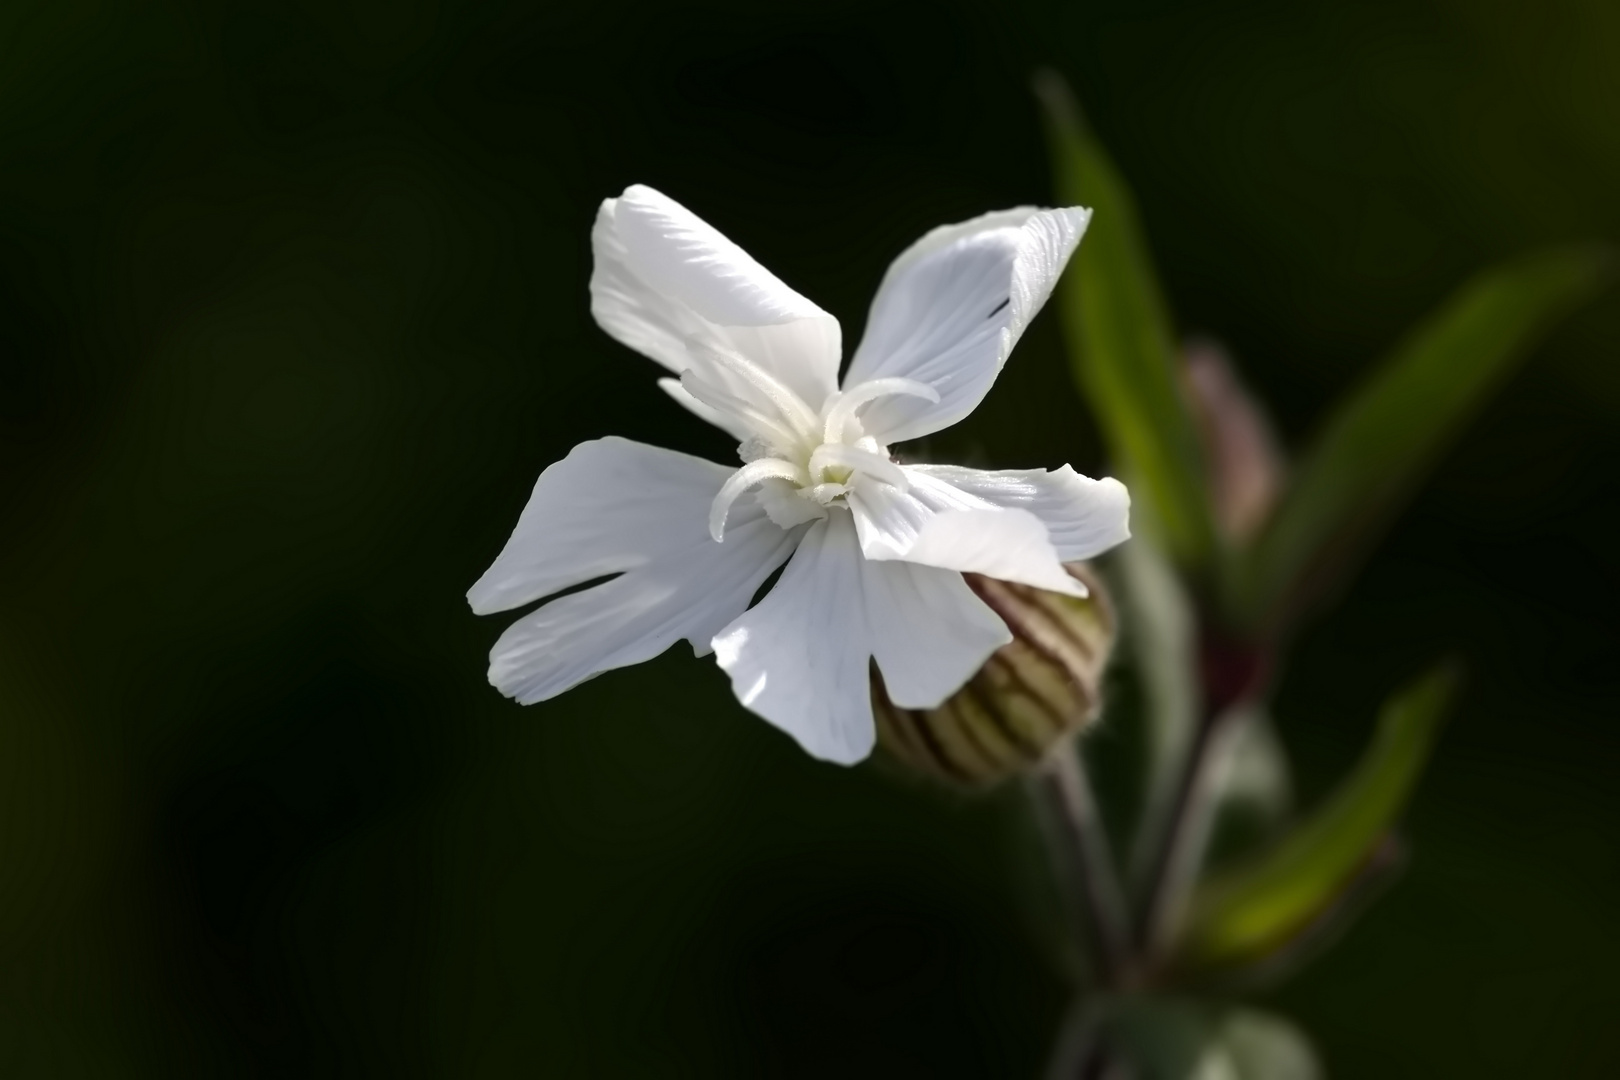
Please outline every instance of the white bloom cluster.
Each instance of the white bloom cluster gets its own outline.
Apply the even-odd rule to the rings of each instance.
[[[904,708],[936,708],[1011,639],[1006,625],[965,585],[964,571],[1080,596],[1084,590],[1060,564],[1094,556],[1126,539],[1129,498],[1118,481],[1086,479],[1072,469],[996,471],[894,463],[888,447],[959,422],[982,400],[1028,322],[1044,303],[1088,223],[1086,209],[1013,209],[930,231],[892,263],[872,304],[867,331],[839,385],[841,326],[690,211],[650,187],[634,186],[602,205],[593,232],[592,313],[606,332],[675,373],[659,383],[676,401],[739,440],[740,469],[613,437],[584,443],[543,472],[509,542],[467,596],[478,614],[511,609],[602,576],[615,578],[546,603],[511,626],[491,650],[490,683],[525,704],[550,698],[602,671],[648,660],[685,637],[698,655],[714,652],[742,704],[786,732],[817,758],[851,764],[867,756],[875,741],[868,668],[875,659],[891,701]],[[758,588],[785,561],[782,577],[759,604],[748,607]]]

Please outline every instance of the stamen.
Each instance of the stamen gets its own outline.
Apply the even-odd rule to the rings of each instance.
[[[818,447],[812,454],[809,461],[809,471],[812,476],[822,477],[829,466],[865,473],[873,478],[903,491],[908,489],[909,481],[901,468],[882,455],[852,446],[834,443],[827,443]]]
[[[764,458],[744,465],[726,480],[712,502],[709,520],[709,532],[716,542],[722,542],[727,517],[732,504],[749,489],[771,478],[787,480],[801,487],[807,486],[810,479],[804,468],[779,458]]]
[[[940,399],[937,390],[925,383],[904,377],[887,377],[868,381],[842,391],[827,411],[823,438],[826,443],[838,443],[843,441],[843,432],[849,421],[855,418],[859,408],[872,401],[885,396],[902,395],[922,398],[932,403],[938,403]]]

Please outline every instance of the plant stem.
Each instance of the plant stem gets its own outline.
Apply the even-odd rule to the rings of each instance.
[[[1102,982],[1110,988],[1124,988],[1132,978],[1130,930],[1118,874],[1082,761],[1072,739],[1061,740],[1031,774],[1031,791],[1042,813],[1045,836],[1057,876],[1070,895],[1070,906],[1080,940],[1089,946]]]
[[[1100,1015],[1094,1007],[1087,1005],[1077,1011],[1073,1009],[1060,1031],[1057,1045],[1043,1073],[1044,1080],[1129,1080],[1131,1074],[1125,1063],[1117,1057],[1105,1035]]]
[[[1228,707],[1203,716],[1188,747],[1170,807],[1166,827],[1151,864],[1144,894],[1138,946],[1151,967],[1161,959],[1173,936],[1187,893],[1201,863],[1214,821],[1213,788],[1217,779],[1214,768],[1242,710]]]

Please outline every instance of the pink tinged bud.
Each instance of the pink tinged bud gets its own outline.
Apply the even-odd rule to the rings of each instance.
[[[1193,340],[1184,346],[1183,389],[1203,442],[1212,507],[1223,534],[1239,542],[1251,538],[1264,523],[1283,487],[1286,467],[1265,413],[1241,382],[1223,348],[1209,340]]]
[[[957,786],[985,789],[1040,762],[1055,744],[1092,723],[1101,709],[1101,681],[1116,635],[1114,610],[1097,576],[1084,563],[1070,563],[1065,568],[1089,589],[1090,597],[1080,598],[966,573],[966,582],[1006,623],[1013,635],[960,690],[934,710],[902,709],[889,701],[875,665],[872,672],[872,690],[879,742],[894,759],[911,768]]]

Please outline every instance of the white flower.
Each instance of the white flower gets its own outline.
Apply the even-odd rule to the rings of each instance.
[[[888,447],[945,428],[966,416],[983,398],[1024,328],[1045,301],[1087,225],[1089,210],[1016,208],[930,231],[892,263],[873,301],[866,334],[839,388],[840,324],[684,207],[649,187],[634,186],[602,205],[593,230],[592,315],[609,334],[679,375],[659,383],[680,404],[739,439],[740,469],[614,437],[583,443],[543,472],[507,546],[467,595],[478,614],[510,609],[609,574],[615,578],[544,604],[509,627],[491,650],[490,682],[524,704],[548,699],[603,671],[648,660],[685,637],[699,656],[713,650],[741,703],[793,737],[813,756],[841,763],[861,761],[875,742],[868,667],[874,658],[893,702],[907,708],[934,708],[964,684],[1011,634],[961,578],[966,571],[1083,596],[1060,562],[1092,557],[1127,538],[1128,495],[1118,481],[1083,478],[1071,469],[999,471],[894,463]],[[780,580],[759,604],[747,606],[763,582],[786,561]]]

